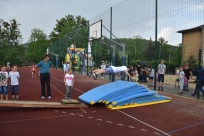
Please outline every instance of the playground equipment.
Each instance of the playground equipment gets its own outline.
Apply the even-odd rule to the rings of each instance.
[[[109,83],[95,88],[85,93],[78,98],[83,101],[85,101],[84,102],[92,105],[96,103],[104,103],[107,107],[108,108],[112,110],[119,109],[129,108],[143,106],[168,102],[172,99],[171,98],[157,94],[157,92],[155,91],[149,90],[146,86],[134,83],[134,82],[121,81],[117,81],[115,82]]]
[[[77,69],[81,67],[80,66],[84,65],[87,66],[87,59],[89,59],[89,61],[88,66],[92,66],[92,61],[90,56],[85,53],[85,49],[83,48],[78,48],[74,47],[75,45],[73,44],[69,47],[67,47],[67,53],[65,57],[65,62],[70,62],[70,66],[75,65],[73,66]]]

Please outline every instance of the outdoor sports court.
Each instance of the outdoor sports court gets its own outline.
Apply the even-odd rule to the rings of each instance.
[[[204,118],[203,103],[204,102],[178,96],[171,95],[164,92],[163,95],[172,97],[172,101],[168,103],[120,110],[109,110],[101,104],[97,104],[83,109],[53,109],[21,108],[10,108],[0,107],[0,120],[1,136],[13,136],[19,135],[24,136],[33,135],[37,136],[44,135],[70,135],[79,136],[83,135],[90,136],[115,136],[113,135],[122,136],[158,136],[156,135],[165,136],[203,136]],[[52,69],[51,72],[51,81],[52,99],[41,100],[40,89],[40,83],[39,78],[31,79],[31,75],[30,68],[18,68],[21,77],[20,80],[19,90],[20,94],[20,100],[44,101],[57,102],[64,98],[65,88],[63,81],[63,71]],[[89,90],[102,84],[109,83],[105,80],[95,80],[91,77],[85,77],[77,72],[75,72],[75,83],[72,95],[72,99],[78,99],[78,96]]]

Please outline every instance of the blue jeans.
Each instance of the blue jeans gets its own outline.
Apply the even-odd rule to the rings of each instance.
[[[7,96],[8,92],[7,86],[0,86],[0,94],[6,94]]]
[[[201,81],[201,86],[200,90],[204,96],[204,89],[203,91],[204,81]],[[199,89],[198,86],[198,85],[197,83],[195,90],[193,94],[194,96],[196,94],[198,89]]]

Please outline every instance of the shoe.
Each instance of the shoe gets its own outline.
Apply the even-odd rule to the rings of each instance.
[[[97,80],[96,75],[95,73],[92,73],[94,79]]]
[[[46,97],[42,96],[41,99],[44,99]]]
[[[161,87],[161,91],[164,91],[163,88],[164,87]]]
[[[71,99],[71,97],[67,97],[64,99],[69,100]]]
[[[91,70],[88,75],[90,77],[92,74],[92,70]]]
[[[51,99],[51,96],[46,97],[49,99]]]
[[[179,92],[178,95],[182,95],[183,93],[184,92]]]
[[[158,91],[160,91],[161,86],[160,88],[159,86]]]
[[[195,96],[195,94],[191,94],[191,96]]]

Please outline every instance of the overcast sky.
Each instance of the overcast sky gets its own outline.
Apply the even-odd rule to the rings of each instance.
[[[84,17],[88,20],[93,18],[99,14],[103,12],[112,6],[113,6],[123,1],[124,0],[0,0],[0,19],[4,19],[5,21],[9,21],[9,20],[14,18],[18,21],[17,22],[21,24],[20,27],[19,27],[23,37],[23,43],[27,42],[33,28],[38,28],[43,29],[44,33],[45,32],[48,36],[55,26],[56,22],[56,19],[60,19],[65,16],[69,14],[76,15],[80,15]]]

